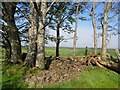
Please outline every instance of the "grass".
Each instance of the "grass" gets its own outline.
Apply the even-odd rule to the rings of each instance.
[[[93,69],[91,68],[86,71],[82,72],[80,76],[73,80],[68,82],[68,81],[63,82],[58,84],[53,84],[45,85],[44,88],[118,88],[118,82],[120,83],[119,79],[117,78],[120,78],[120,75],[118,75],[110,71],[107,71],[97,67],[96,67]],[[24,79],[23,75],[28,75],[32,73],[35,73],[35,70],[33,69],[24,68],[17,64],[18,65],[11,64],[13,65],[3,65],[2,68],[2,87],[6,88],[9,87],[9,88],[11,87],[22,88],[27,87],[27,84],[25,83],[23,79]],[[60,57],[71,57],[72,55],[72,49],[70,48],[60,48]],[[47,47],[46,48],[45,50],[46,56],[51,56],[49,55],[55,56],[55,48],[51,48]],[[76,56],[83,56],[84,54],[84,50],[86,50],[82,48],[78,48],[76,51]],[[106,51],[115,57],[114,52],[111,48],[111,50]],[[0,55],[0,60],[1,58],[4,59],[5,57],[4,51],[5,53],[4,49],[2,52],[3,52],[1,56]],[[25,46],[22,51],[23,52],[27,52],[27,48]],[[89,53],[93,52],[93,49],[89,49]],[[0,67],[1,69],[1,65]],[[1,77],[0,79],[1,81]],[[100,49],[99,50],[100,52]]]
[[[59,55],[60,53],[60,57],[72,57],[73,49],[71,48],[67,48],[61,47],[60,50]],[[46,46],[45,51],[46,56],[51,56],[49,55],[55,56],[55,48],[53,47],[47,47]],[[83,48],[77,48],[76,51],[76,56],[84,56],[85,49]],[[107,52],[108,53],[112,55],[114,59],[115,58],[116,58],[115,54],[113,49],[108,49]],[[94,52],[93,49],[94,48],[89,48],[88,54],[90,54]],[[101,52],[101,49],[98,49],[98,52]]]
[[[23,79],[23,75],[25,70],[25,68],[20,68],[20,65],[4,65],[2,68],[2,88],[23,88],[27,87],[27,85],[24,81]]]
[[[118,88],[118,84],[120,76],[118,78],[118,75],[113,72],[107,71],[97,67],[96,66],[93,70],[92,68],[88,70],[83,72],[80,76],[73,80],[72,81],[68,81],[56,84],[52,84],[44,86],[43,88]]]

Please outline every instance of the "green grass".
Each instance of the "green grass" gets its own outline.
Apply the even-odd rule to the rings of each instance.
[[[2,88],[23,88],[27,87],[27,84],[23,81],[25,80],[21,80],[23,79],[23,75],[25,72],[24,73],[25,69],[26,68],[20,68],[20,65],[14,65],[10,64],[12,65],[4,65],[2,68]]]
[[[68,48],[60,47],[60,52],[59,50],[60,57],[72,57],[73,51],[73,49],[72,48]],[[49,55],[55,56],[55,48],[53,47],[47,47],[46,46],[45,51],[46,56],[51,56]],[[76,56],[84,56],[85,49],[83,48],[77,48],[76,51]],[[108,49],[107,52],[108,53],[112,55],[114,59],[115,58],[116,58],[115,54],[113,49]],[[93,48],[89,48],[88,53],[89,54],[93,53],[94,52]],[[98,49],[98,52],[101,52],[101,49]]]
[[[118,80],[120,84],[120,82],[118,78],[119,77],[120,79],[120,76],[119,76],[116,74],[110,71],[106,71],[100,68],[95,67],[94,69],[90,69],[82,73],[81,74],[80,76],[73,80],[68,82],[68,81],[63,82],[58,84],[53,84],[45,85],[44,88],[117,88],[118,86]],[[31,73],[35,73],[35,70],[33,69],[24,68],[17,64],[18,65],[3,65],[2,68],[2,78],[1,77],[0,80],[2,79],[2,88],[3,87],[7,88],[7,87],[11,88],[9,87],[13,87],[22,88],[27,87],[27,85],[23,80],[23,75],[29,75]],[[60,57],[71,57],[72,55],[72,49],[70,48],[60,48]],[[49,55],[55,56],[55,48],[52,48],[46,47],[46,56],[51,56]],[[81,48],[80,48],[76,50],[76,56],[83,56],[84,54],[85,49]],[[115,57],[114,51],[111,49],[107,51],[109,53]],[[1,54],[0,59],[2,58],[3,60],[5,57],[5,50],[2,51],[2,56]],[[22,52],[27,52],[27,48],[25,46],[22,50]],[[93,51],[93,49],[89,49],[89,53],[92,53]],[[0,67],[1,69],[1,65]],[[99,50],[100,52],[100,49]]]
[[[43,87],[44,88],[118,88],[118,84],[120,76],[119,76],[116,74],[112,72],[101,69],[102,68],[95,67],[94,69],[90,69],[86,71],[83,72],[80,76],[75,79],[71,81],[66,81],[61,83],[55,84],[50,84]]]
[[[42,87],[45,88],[118,88],[118,82],[120,82],[119,80],[120,76],[117,74],[111,71],[107,71],[103,69],[96,67],[93,68],[95,69],[91,68],[89,69],[80,74],[78,78],[77,76],[74,80],[62,82],[57,84],[48,84]],[[13,87],[18,88],[23,88],[27,87],[27,84],[22,80],[23,78],[23,74],[25,74],[25,68],[20,68],[20,66],[18,65],[5,65],[7,66],[3,66],[2,75],[3,73],[2,80],[2,87],[7,88]],[[26,73],[35,73],[35,70],[30,69],[30,70],[27,69]]]
[[[23,46],[22,49],[22,53],[27,53],[27,47]]]
[[[71,48],[66,48],[62,47],[58,50],[61,50],[59,51],[60,57],[72,57],[73,51],[73,49]],[[53,47],[46,47],[45,50],[46,56],[51,56],[49,55],[55,56],[55,48]],[[84,49],[82,48],[77,48],[76,51],[76,56],[83,56],[84,54]],[[91,51],[92,51],[92,50],[91,49]]]

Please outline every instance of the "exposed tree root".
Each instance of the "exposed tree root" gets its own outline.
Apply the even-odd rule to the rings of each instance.
[[[120,54],[118,49],[115,49],[115,54],[117,57],[117,61],[114,59],[113,59],[112,55],[111,55],[107,53],[106,55],[108,59],[109,57],[110,61],[108,62],[101,60],[101,58],[96,54],[92,54],[88,56],[83,56],[81,59],[81,61],[85,64],[89,66],[90,65],[95,65],[106,70],[109,69],[116,72],[120,74]]]

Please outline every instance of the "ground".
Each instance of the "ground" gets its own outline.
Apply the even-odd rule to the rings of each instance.
[[[42,71],[37,68],[30,69],[22,66],[23,65],[16,65],[10,64],[12,65],[7,65],[3,63],[2,70],[2,87],[5,88],[9,87],[14,87],[21,88],[28,87],[50,88],[117,88],[119,87],[118,83],[119,85],[120,79],[119,81],[120,75],[112,71],[108,70],[106,70],[96,67],[89,67],[85,65],[78,60],[70,60],[67,58],[71,57],[72,53],[72,49],[68,48],[60,48],[60,54],[61,60],[53,60],[50,66],[49,70],[46,70]],[[54,48],[46,48],[46,56],[50,56],[51,54],[54,58],[55,52],[54,54],[55,50]],[[77,49],[76,56],[79,58],[84,55],[84,49]],[[114,58],[115,56],[112,50],[108,50],[108,53],[112,54]],[[93,49],[91,49],[90,48],[89,53],[93,53]],[[23,52],[26,52],[25,48],[24,50],[23,48]]]

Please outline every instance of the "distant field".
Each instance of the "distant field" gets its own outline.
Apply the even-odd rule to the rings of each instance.
[[[71,57],[73,53],[73,49],[72,48],[68,48],[60,47],[60,57]],[[46,56],[51,56],[49,55],[55,56],[55,48],[53,47],[47,47],[46,46],[45,51]],[[77,48],[76,51],[76,56],[84,56],[85,48]],[[114,49],[108,49],[107,52],[108,53],[112,55],[114,57],[116,57],[114,51]],[[89,48],[89,49],[88,53],[91,54],[95,51],[94,50],[93,48]],[[101,52],[101,49],[98,49],[98,52]]]
[[[73,51],[73,49],[71,48],[60,47],[60,57],[65,57],[63,58],[72,57]],[[48,56],[52,55],[54,58],[55,54],[55,47],[45,47],[45,55]],[[76,51],[76,56],[84,56],[85,49],[83,48],[77,48]],[[1,60],[5,58],[5,50],[1,48],[0,49],[0,58]],[[107,53],[111,54],[115,59],[116,57],[114,51],[114,49],[109,49],[108,48]],[[27,47],[23,47],[22,49],[22,53],[23,52],[27,53]],[[94,49],[93,48],[89,48],[89,53],[88,51],[89,54],[93,53]],[[98,52],[101,52],[101,49],[98,49]]]

